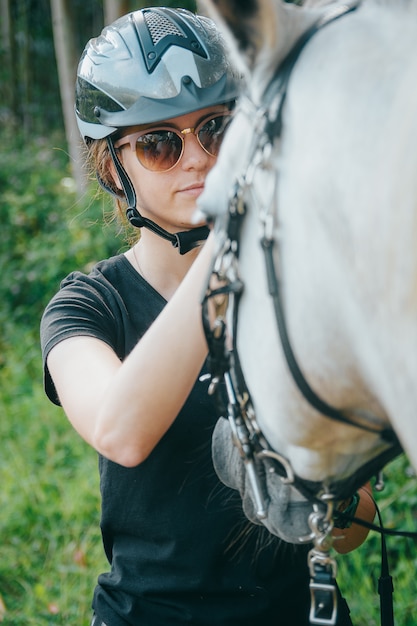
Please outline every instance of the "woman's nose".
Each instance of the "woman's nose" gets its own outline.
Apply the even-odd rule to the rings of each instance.
[[[192,168],[201,169],[205,168],[209,165],[214,164],[215,157],[212,156],[207,153],[200,144],[196,136],[193,132],[184,133],[184,147],[181,162],[183,168],[188,169]]]

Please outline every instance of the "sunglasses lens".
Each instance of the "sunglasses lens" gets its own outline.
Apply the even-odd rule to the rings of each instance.
[[[216,156],[218,155],[223,138],[228,125],[231,119],[231,115],[222,115],[209,120],[198,130],[198,139],[203,148],[212,156]]]
[[[136,155],[141,164],[147,169],[153,171],[163,171],[168,170],[174,166],[180,157],[182,149],[182,143],[181,139],[176,133],[166,130],[160,130],[144,134],[137,139],[136,146]]]
[[[136,141],[136,154],[139,161],[146,169],[153,171],[166,171],[175,166],[181,156],[183,147],[183,139],[177,132],[166,129],[155,130],[139,135]],[[196,132],[200,144],[206,152],[213,156],[217,156],[221,145],[224,134],[231,119],[231,115],[219,115],[207,121]],[[180,132],[190,132],[190,128]],[[119,148],[118,144],[114,144]]]

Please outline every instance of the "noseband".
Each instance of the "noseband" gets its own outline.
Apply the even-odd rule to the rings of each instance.
[[[314,506],[309,522],[312,534],[300,538],[300,542],[313,541],[314,547],[309,554],[309,565],[312,578],[310,624],[331,625],[336,623],[337,609],[335,590],[335,560],[329,556],[333,519],[343,518],[343,514],[333,509],[336,501],[349,497],[371,477],[375,475],[391,460],[401,453],[402,449],[393,429],[385,426],[379,418],[363,410],[347,411],[330,406],[314,391],[306,380],[294,354],[288,334],[282,299],[280,280],[275,268],[274,258],[278,253],[274,236],[275,202],[278,177],[276,169],[271,162],[272,146],[282,133],[282,114],[292,71],[306,44],[320,28],[357,8],[360,0],[354,0],[334,7],[318,22],[306,32],[283,61],[264,94],[262,109],[258,109],[243,95],[238,105],[239,110],[255,119],[257,124],[247,170],[234,184],[226,216],[216,219],[217,249],[213,260],[210,278],[203,300],[203,322],[209,350],[208,362],[211,380],[209,393],[215,394],[219,405],[219,415],[227,416],[232,432],[233,442],[239,451],[249,479],[257,516],[261,521],[268,515],[258,462],[264,463],[267,472],[274,472],[285,482],[296,488]],[[383,450],[356,472],[354,476],[327,484],[306,480],[296,475],[288,459],[270,447],[258,424],[255,412],[240,364],[236,341],[239,302],[244,286],[239,274],[239,254],[240,234],[246,211],[246,195],[251,191],[254,175],[259,169],[269,172],[273,179],[274,192],[270,203],[259,212],[262,233],[260,244],[263,251],[269,294],[272,301],[277,325],[288,368],[300,392],[313,408],[328,418],[374,434],[378,437]]]

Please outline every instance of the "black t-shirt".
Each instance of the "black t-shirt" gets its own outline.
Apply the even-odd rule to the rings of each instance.
[[[190,624],[194,626],[252,626],[263,622],[283,626],[303,626],[308,624],[309,598],[306,548],[288,545],[269,535],[265,529],[248,523],[243,514],[239,495],[220,483],[213,469],[211,458],[211,434],[217,418],[204,382],[197,380],[189,398],[174,423],[146,460],[135,468],[126,468],[99,456],[102,503],[101,529],[105,551],[111,567],[109,572],[100,575],[94,595],[93,609],[108,626],[172,626]],[[67,277],[45,311],[41,326],[41,335],[44,363],[51,348],[66,337],[88,335],[106,341],[123,360],[167,303],[134,269],[123,254],[99,263],[88,276],[77,272]],[[53,384],[45,365],[45,388],[52,402],[59,403]],[[178,368],[182,364],[178,354]]]

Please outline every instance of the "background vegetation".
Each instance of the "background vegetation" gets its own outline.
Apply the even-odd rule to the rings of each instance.
[[[87,270],[90,263],[118,251],[122,244],[113,227],[103,227],[103,212],[108,210],[105,202],[87,195],[80,201],[76,200],[62,136],[31,139],[22,146],[19,140],[3,132],[1,138],[3,148],[0,157],[0,191],[2,198],[0,209],[0,262],[3,269],[0,284],[0,374],[1,378],[0,405],[1,414],[0,493],[0,620],[11,626],[58,624],[86,624],[97,567],[103,567],[98,525],[99,515],[96,455],[70,428],[60,409],[50,405],[43,393],[38,331],[42,310],[66,273],[77,267]]]
[[[0,123],[0,266],[2,270],[0,282],[0,441],[0,621],[8,626],[88,626],[92,591],[98,574],[106,568],[99,531],[99,496],[96,455],[73,431],[60,410],[49,403],[43,393],[38,331],[42,311],[64,276],[74,269],[87,270],[94,262],[124,249],[124,240],[116,224],[107,224],[105,218],[111,210],[109,202],[89,188],[82,196],[77,196],[64,134],[52,36],[51,14],[48,1],[17,0],[10,3],[13,20],[13,41],[17,48],[15,73],[10,73],[10,67],[0,62]],[[353,554],[338,558],[340,585],[351,608],[355,626],[377,626],[379,619],[377,581],[380,571],[380,538],[372,532],[369,541]],[[387,489],[377,496],[386,527],[416,528],[417,484],[405,458],[400,458],[387,467]],[[396,623],[401,626],[416,626],[417,592],[415,577],[417,562],[416,546],[411,540],[387,538],[389,557],[393,576]],[[99,31],[103,22],[103,5],[97,0],[86,3],[73,0],[72,8],[80,17],[76,37],[79,50],[88,38]],[[16,81],[14,92],[18,97],[14,107],[4,97],[11,81]]]

